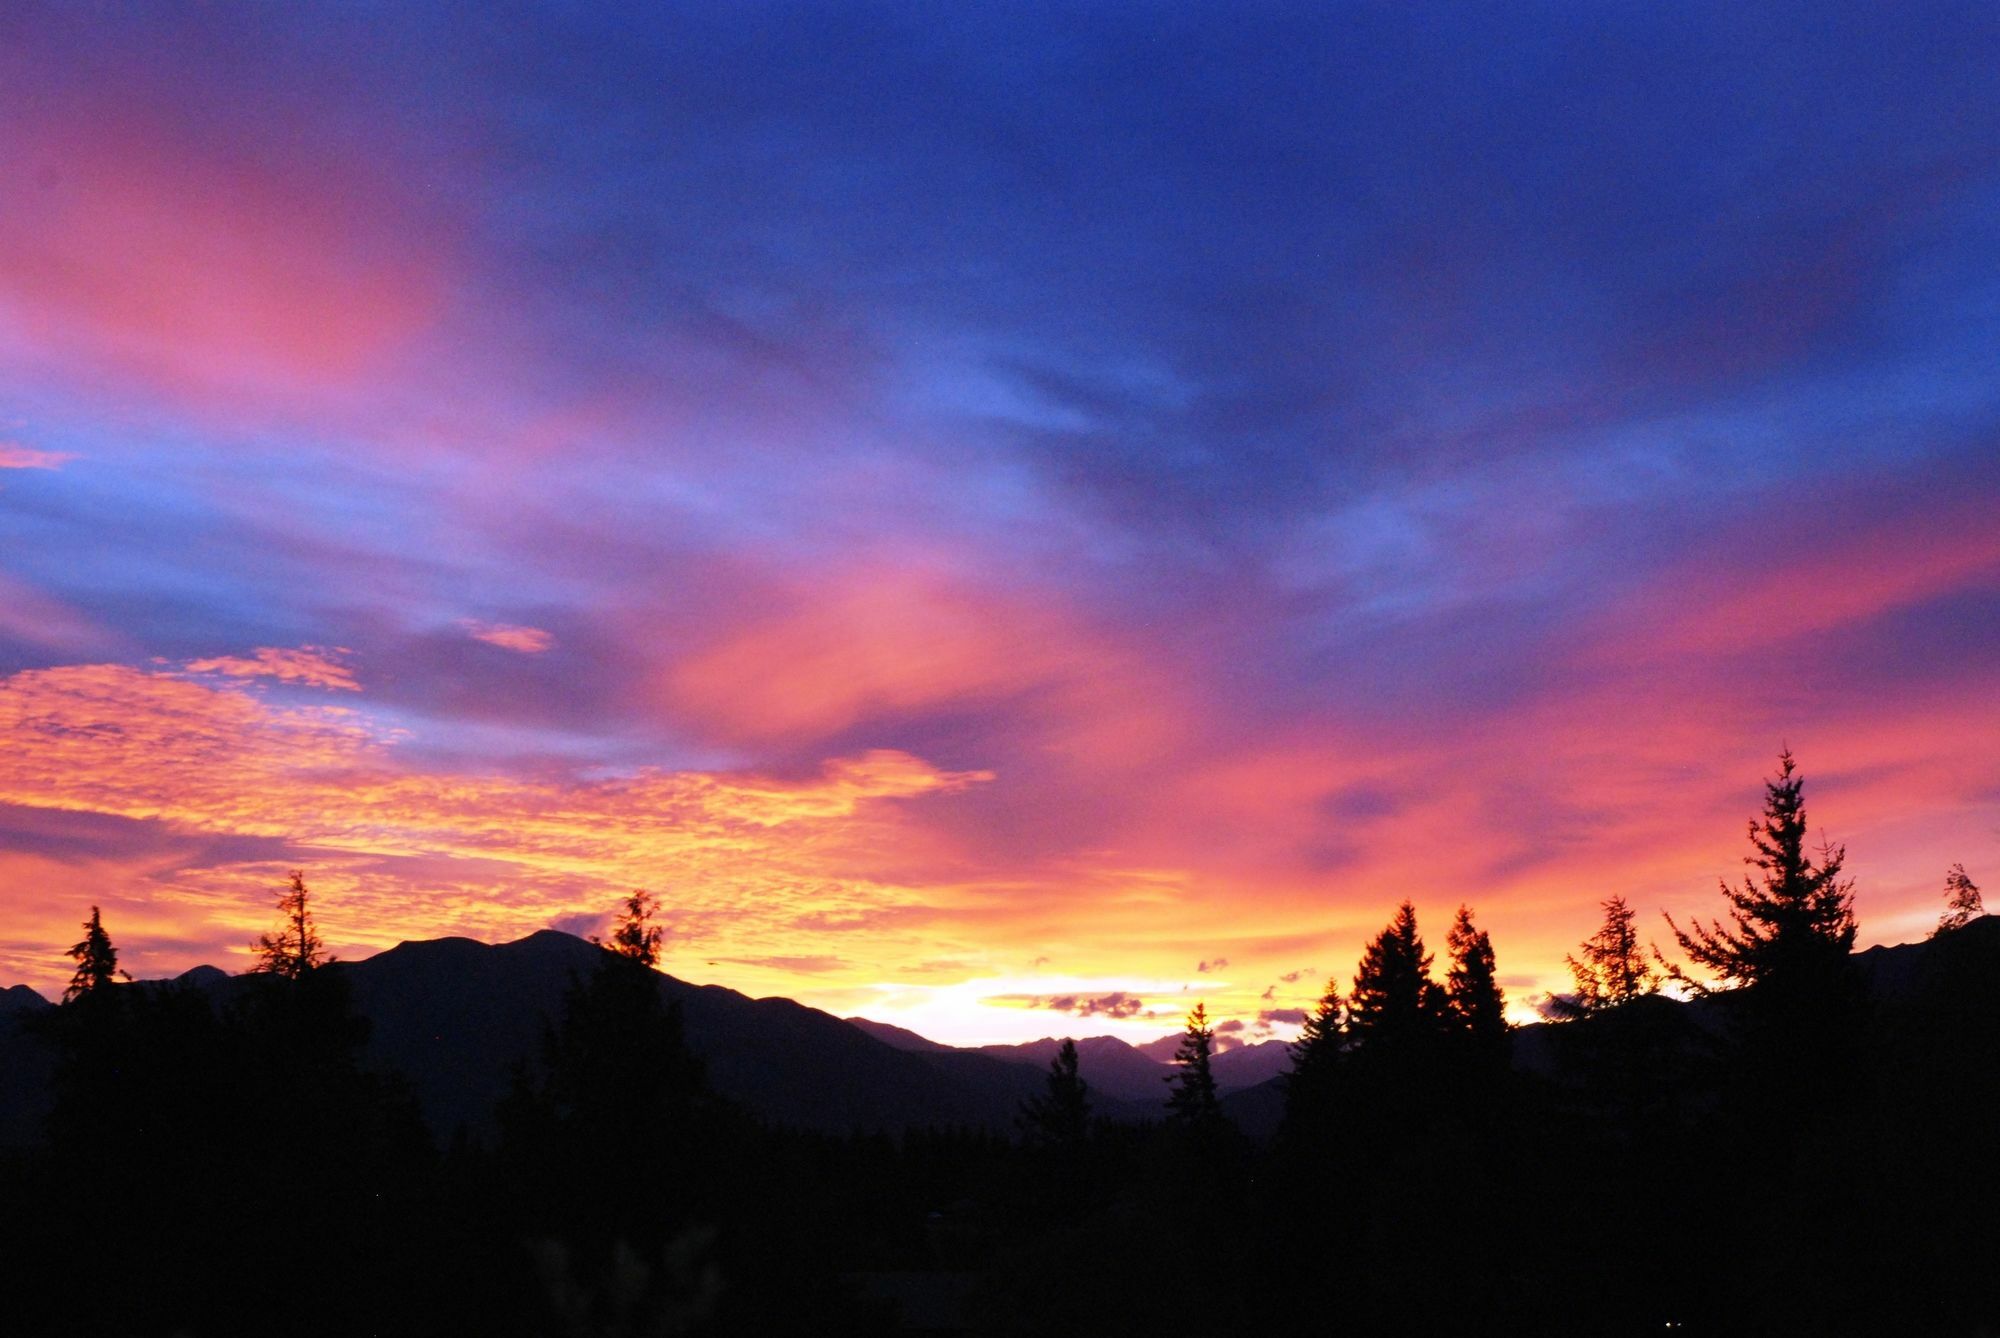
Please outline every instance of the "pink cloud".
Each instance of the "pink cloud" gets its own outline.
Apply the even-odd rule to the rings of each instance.
[[[948,564],[913,557],[815,573],[811,582],[759,584],[742,605],[759,611],[712,629],[660,676],[665,704],[697,727],[720,737],[758,743],[798,743],[837,734],[864,722],[931,712],[1008,706],[1011,731],[1023,745],[1089,771],[1149,764],[1165,757],[1184,733],[1189,718],[1176,685],[1144,647],[1077,615],[1055,598],[1002,591],[951,570]],[[650,632],[636,628],[631,639],[645,645]]]
[[[253,142],[264,126],[252,121],[229,141],[177,121],[172,98],[142,78],[41,100],[0,149],[0,162],[15,179],[41,184],[15,193],[0,219],[0,278],[7,292],[4,325],[18,351],[82,381],[106,376],[233,418],[246,405],[356,384],[436,322],[444,299],[437,228],[413,225],[397,182],[361,155],[288,135],[280,153]]]
[[[328,654],[323,648],[308,646],[295,649],[258,648],[250,658],[222,656],[188,662],[185,667],[189,673],[214,673],[233,678],[273,678],[285,683],[336,691],[360,691],[353,672]]]
[[[1648,658],[1680,659],[1764,648],[1807,635],[1860,624],[1894,610],[1962,590],[2000,588],[2000,531],[1991,526],[1984,498],[1956,506],[1908,511],[1852,531],[1803,538],[1763,554],[1734,547],[1667,572],[1597,636],[1592,662],[1621,665]]]
[[[524,654],[539,654],[554,648],[555,638],[550,632],[530,626],[486,623],[465,618],[458,623],[474,639],[494,646]]]

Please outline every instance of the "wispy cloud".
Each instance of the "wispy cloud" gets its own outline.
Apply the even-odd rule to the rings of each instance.
[[[45,451],[29,447],[13,441],[0,440],[0,469],[33,470],[57,470],[65,463],[78,457],[72,453]]]

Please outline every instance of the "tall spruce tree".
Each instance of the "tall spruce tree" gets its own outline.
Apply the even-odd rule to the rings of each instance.
[[[1947,872],[1944,888],[1946,907],[1930,937],[1937,938],[1962,928],[1984,914],[1981,891],[1967,874],[1962,863],[1955,863]]]
[[[1078,1052],[1073,1038],[1065,1038],[1051,1064],[1047,1077],[1045,1093],[1029,1097],[1023,1104],[1017,1122],[1026,1141],[1035,1145],[1066,1149],[1081,1146],[1087,1138],[1090,1107],[1087,1084],[1080,1078]]]
[[[1668,924],[1690,965],[1712,974],[1714,981],[1702,981],[1677,964],[1667,966],[1670,976],[1702,994],[1724,985],[1788,988],[1826,982],[1850,955],[1858,928],[1851,904],[1852,880],[1841,877],[1845,848],[1823,844],[1816,860],[1806,849],[1807,816],[1794,758],[1788,749],[1780,753],[1778,775],[1766,783],[1765,813],[1747,825],[1754,852],[1744,860],[1759,873],[1746,877],[1741,887],[1720,886],[1728,905],[1728,920],[1705,925],[1697,918],[1685,932],[1667,915]]]
[[[117,952],[102,925],[99,906],[92,905],[89,919],[83,923],[85,937],[67,951],[67,955],[78,964],[62,997],[65,1004],[96,996],[114,983],[119,973]]]
[[[503,1137],[528,1178],[542,1177],[540,1193],[568,1229],[597,1231],[637,1240],[686,1210],[685,1190],[699,1170],[698,1127],[706,1108],[703,1067],[686,1045],[680,1003],[663,997],[663,978],[652,968],[661,940],[653,897],[637,892],[626,898],[592,973],[571,981],[560,1016],[544,1035],[539,1075],[521,1071],[501,1113]]]
[[[1221,1117],[1211,1065],[1213,1036],[1204,1002],[1198,1002],[1188,1017],[1185,1032],[1173,1060],[1177,1072],[1167,1077],[1171,1089],[1167,1104],[1171,1122],[1204,1130],[1218,1124]]]
[[[1285,1121],[1292,1130],[1301,1132],[1322,1125],[1329,1115],[1336,1092],[1347,1032],[1346,1012],[1338,977],[1328,980],[1325,992],[1305,1022],[1299,1038],[1290,1047],[1290,1068],[1285,1077]]]
[[[302,979],[318,968],[335,960],[324,953],[322,941],[318,935],[310,907],[311,894],[300,870],[294,870],[278,902],[278,909],[284,918],[278,933],[261,935],[254,944],[259,960],[253,971],[294,980]]]
[[[1429,975],[1433,958],[1426,952],[1418,927],[1413,903],[1404,901],[1389,925],[1365,948],[1349,999],[1347,1023],[1351,1049],[1361,1055],[1380,1054],[1424,1046],[1440,1034],[1446,1010],[1446,993]]]
[[[1496,958],[1488,933],[1474,926],[1471,909],[1461,905],[1446,940],[1451,960],[1446,983],[1446,1015],[1453,1029],[1481,1048],[1492,1048],[1504,1043],[1508,1031],[1504,1013],[1504,994],[1498,982]]]
[[[1571,1011],[1584,1015],[1619,1007],[1635,999],[1657,993],[1662,980],[1643,949],[1635,926],[1636,916],[1622,896],[1615,895],[1600,903],[1606,917],[1596,934],[1580,946],[1581,959],[1573,955],[1565,957],[1576,987]]]

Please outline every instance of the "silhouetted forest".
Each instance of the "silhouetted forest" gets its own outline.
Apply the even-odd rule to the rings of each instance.
[[[1857,956],[1852,884],[1839,847],[1811,847],[1800,777],[1787,753],[1751,826],[1747,876],[1722,888],[1717,919],[1665,926],[1672,956],[1654,949],[1625,898],[1608,894],[1570,961],[1576,985],[1536,1028],[1509,1028],[1494,945],[1469,908],[1455,910],[1438,961],[1406,901],[1310,1014],[1286,1075],[1267,1087],[1219,1096],[1207,1010],[1196,1006],[1151,1120],[1100,1110],[1087,1063],[1065,1042],[1007,1130],[966,1125],[836,1134],[770,1118],[720,1094],[687,1035],[682,995],[662,992],[653,898],[635,892],[481,1117],[439,1129],[414,1090],[441,1077],[371,1065],[351,970],[325,956],[305,877],[294,874],[247,978],[131,984],[93,907],[61,1005],[0,1016],[30,1037],[50,1067],[5,1078],[49,1087],[42,1127],[0,1165],[5,1334],[861,1334],[905,1331],[1076,1334],[1977,1334],[2000,1329],[2000,1292],[1990,1258],[2000,1187],[1992,1098],[2000,1070],[2000,927],[1960,865],[1946,877],[1944,915],[1925,945]]]

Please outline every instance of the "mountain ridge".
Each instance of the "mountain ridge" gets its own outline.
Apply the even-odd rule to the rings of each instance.
[[[681,1006],[690,1048],[703,1059],[715,1090],[771,1123],[835,1133],[954,1126],[1009,1132],[1023,1100],[1042,1091],[1048,1063],[1062,1042],[1053,1036],[1013,1045],[954,1048],[900,1027],[863,1018],[844,1019],[779,996],[756,999],[719,985],[698,985],[656,972],[662,997]],[[364,1057],[371,1067],[402,1075],[441,1140],[462,1127],[478,1138],[492,1134],[493,1112],[519,1063],[533,1063],[573,981],[594,968],[607,950],[561,931],[541,930],[505,944],[459,937],[406,941],[380,953],[328,967],[351,986],[356,1009],[371,1025]],[[27,985],[0,990],[0,1067],[12,1080],[0,1086],[0,1143],[31,1139],[45,1107],[53,1054],[31,1021],[56,1006]],[[1114,1036],[1078,1038],[1080,1068],[1099,1115],[1124,1121],[1159,1118],[1171,1065]],[[1279,1078],[1289,1063],[1286,1043],[1271,1041],[1219,1052],[1213,1063],[1226,1106],[1252,1134],[1271,1128],[1282,1105]],[[1920,988],[1935,940],[1871,947],[1853,956],[1857,971],[1877,999],[1895,999]],[[170,980],[117,988],[192,988],[225,1005],[251,978],[200,965]],[[1516,1067],[1533,1073],[1548,1065],[1546,1023],[1516,1030]],[[1986,916],[1952,936],[1970,948],[2000,943],[2000,917]]]

